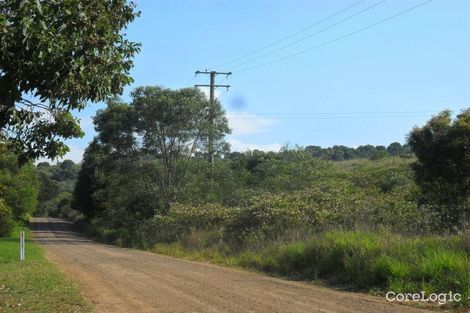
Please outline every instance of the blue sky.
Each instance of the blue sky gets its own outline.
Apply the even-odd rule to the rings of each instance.
[[[386,145],[394,141],[404,142],[407,134],[413,126],[422,124],[434,113],[447,108],[457,112],[470,106],[470,0],[435,0],[408,13],[354,35],[295,57],[247,71],[236,71],[268,62],[314,47],[386,18],[423,2],[425,0],[364,0],[352,8],[279,44],[238,62],[246,61],[326,28],[344,19],[345,21],[294,45],[245,65],[235,67],[236,61],[216,70],[234,70],[231,78],[218,77],[218,83],[233,85],[229,91],[219,90],[217,94],[228,115],[233,134],[227,137],[234,150],[258,149],[275,150],[285,144],[332,146],[339,144],[354,146],[365,144]],[[127,30],[128,39],[142,43],[142,50],[135,60],[135,66],[132,72],[135,82],[124,91],[123,98],[128,101],[131,89],[144,85],[159,85],[171,88],[178,88],[207,83],[208,76],[193,78],[195,70],[204,70],[246,54],[296,32],[357,2],[351,0],[136,0],[137,5],[142,14]],[[94,136],[91,118],[103,104],[93,104],[79,114],[86,137],[68,142],[72,150],[66,157],[79,162],[84,149]],[[356,17],[347,18],[371,6],[375,6]]]

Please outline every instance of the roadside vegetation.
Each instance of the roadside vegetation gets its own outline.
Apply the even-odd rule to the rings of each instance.
[[[7,145],[0,143],[0,237],[10,235],[16,224],[26,223],[35,211],[38,204],[39,182],[38,182],[36,169],[32,162],[19,166],[18,161],[18,154],[12,152]]]
[[[431,119],[425,126],[411,130],[407,144],[392,143],[388,147],[367,145],[354,148],[335,146],[331,148],[286,146],[279,152],[246,151],[233,153],[223,139],[229,130],[220,102],[210,104],[202,93],[193,88],[173,90],[156,87],[143,87],[134,90],[130,104],[113,97],[105,110],[100,110],[94,120],[97,135],[86,150],[82,164],[78,165],[69,160],[52,165],[45,163],[19,163],[19,156],[8,143],[2,145],[0,176],[0,230],[7,243],[14,228],[24,223],[33,215],[64,217],[75,222],[76,229],[97,240],[121,246],[141,248],[176,256],[248,268],[276,275],[303,280],[320,279],[328,283],[376,293],[394,292],[457,292],[463,295],[462,305],[468,304],[470,263],[468,224],[469,216],[469,152],[470,110],[464,111],[454,119],[445,111]],[[215,123],[208,123],[206,107],[210,107]],[[210,164],[210,148],[214,151],[214,163]],[[12,288],[11,294],[19,295],[18,286]],[[42,275],[36,266],[31,274]],[[45,271],[55,271],[45,262]],[[11,278],[19,268],[10,268]]]
[[[70,162],[64,162],[58,166],[58,172],[53,168],[36,167],[33,162],[39,158],[58,158],[70,150],[64,143],[64,139],[79,138],[83,136],[75,113],[84,108],[88,102],[98,102],[121,93],[124,87],[133,81],[128,72],[132,67],[132,58],[139,50],[139,44],[127,40],[123,30],[140,14],[134,10],[134,4],[124,0],[83,2],[79,0],[63,1],[23,1],[5,0],[0,3],[0,212],[0,312],[83,312],[87,311],[74,285],[64,277],[55,266],[45,260],[41,250],[32,242],[28,241],[25,262],[18,262],[18,227],[27,223],[33,214],[45,214],[70,217],[70,196],[75,178],[57,175],[70,169]]]
[[[372,232],[368,231],[350,231],[330,230],[306,239],[289,243],[281,242],[273,242],[257,249],[231,250],[211,242],[213,234],[209,232],[194,233],[175,243],[157,244],[151,251],[194,260],[212,262],[225,265],[242,267],[293,279],[308,280],[320,279],[332,284],[349,287],[353,286],[357,289],[378,293],[388,290],[403,293],[423,291],[427,294],[452,291],[460,293],[464,300],[470,296],[470,235],[440,237],[438,236],[401,236],[385,231]]]
[[[196,87],[176,90],[150,86],[135,88],[128,104],[117,97],[131,81],[132,57],[139,52],[139,44],[129,41],[124,34],[125,28],[138,16],[133,3],[124,0],[87,2],[75,0],[59,2],[6,0],[0,7],[0,218],[1,305],[4,310],[13,310],[20,304],[39,312],[85,310],[75,290],[32,243],[25,264],[13,260],[18,225],[26,223],[33,214],[64,217],[76,221],[76,226],[88,235],[113,244],[251,268],[296,279],[323,279],[331,283],[380,293],[387,290],[412,292],[427,291],[469,293],[469,248],[468,229],[470,198],[470,108],[454,117],[447,110],[435,116],[423,126],[410,131],[406,144],[396,142],[386,146],[285,147],[279,152],[232,152],[224,139],[230,132],[224,110],[218,101],[210,102]],[[94,121],[97,134],[86,150],[80,169],[69,160],[53,165],[32,163],[40,157],[57,158],[69,151],[63,140],[84,136],[75,113],[90,103],[106,101],[108,106],[96,114]],[[464,295],[462,305],[469,304]]]
[[[34,214],[38,216],[44,216],[59,217],[71,220],[76,219],[80,217],[79,213],[71,208],[72,196],[80,166],[81,165],[77,164],[70,160],[65,160],[52,165],[47,162],[41,162],[37,164],[37,174],[39,183],[38,200],[38,207]]]
[[[407,144],[393,143],[389,146],[333,147],[285,147],[279,152],[250,151],[243,153],[231,152],[223,140],[227,127],[220,104],[215,102],[218,124],[215,129],[194,112],[209,106],[199,94],[186,89],[171,91],[156,86],[136,89],[129,104],[114,100],[96,116],[95,123],[98,134],[86,151],[75,189],[72,206],[86,217],[76,223],[77,228],[93,238],[116,245],[141,248],[172,255],[255,269],[276,275],[305,280],[320,279],[333,284],[379,293],[391,290],[398,292],[457,292],[463,295],[461,305],[468,304],[470,258],[468,229],[469,209],[469,154],[470,110],[465,111],[453,120],[449,112],[445,111],[435,116],[425,126],[411,130]],[[212,167],[209,161],[208,138],[215,138],[216,157]]]
[[[0,237],[0,311],[5,313],[12,312],[36,312],[40,313],[61,312],[91,312],[90,306],[84,300],[80,294],[77,286],[72,282],[53,264],[46,259],[42,250],[39,246],[29,239],[29,230],[25,227],[17,226],[9,237]],[[26,242],[25,261],[19,261],[19,230],[26,230]]]

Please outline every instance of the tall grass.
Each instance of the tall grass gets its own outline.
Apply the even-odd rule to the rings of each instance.
[[[446,293],[450,291],[463,295],[461,305],[468,305],[470,294],[470,252],[467,239],[463,236],[455,236],[441,237],[433,236],[405,237],[387,232],[346,231],[335,230],[312,236],[309,240],[291,243],[272,243],[259,251],[236,250],[220,244],[212,245],[204,241],[207,234],[200,232],[191,235],[192,240],[182,240],[177,243],[156,245],[154,251],[199,260],[207,260],[218,263],[243,267],[295,279],[308,280],[321,279],[333,284],[352,287],[362,290],[370,290],[382,292],[390,291],[408,293],[414,293],[422,291],[428,293]],[[200,237],[199,241],[193,237]]]

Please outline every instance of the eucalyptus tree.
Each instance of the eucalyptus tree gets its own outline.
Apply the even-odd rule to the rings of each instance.
[[[117,99],[110,100],[106,109],[99,111],[94,119],[95,128],[97,135],[85,153],[74,195],[74,207],[89,217],[108,215],[112,220],[117,216],[134,216],[136,220],[148,218],[158,211],[167,211],[169,206],[192,180],[194,166],[202,170],[205,166],[196,166],[195,159],[207,155],[209,133],[214,139],[219,153],[227,152],[224,137],[229,131],[227,119],[219,102],[212,103],[212,109],[208,108],[210,104],[202,92],[194,88],[188,88],[173,90],[160,87],[139,87],[132,92],[130,104]],[[199,171],[196,176],[203,178],[204,174]],[[208,115],[209,111],[214,113],[211,119]]]
[[[142,87],[136,89],[132,94],[132,100],[131,104],[136,113],[138,126],[137,131],[141,137],[144,150],[161,160],[164,168],[164,176],[162,182],[164,189],[171,189],[178,183],[179,177],[183,174],[179,169],[180,164],[197,153],[204,155],[208,150],[208,141],[210,135],[217,151],[221,152],[225,147],[224,136],[230,132],[225,114],[219,102],[210,103],[202,92],[194,88],[187,88],[174,90],[158,87]],[[208,116],[210,111],[213,116]]]

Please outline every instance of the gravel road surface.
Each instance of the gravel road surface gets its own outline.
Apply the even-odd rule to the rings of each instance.
[[[70,224],[60,219],[46,218],[33,218],[33,238],[45,248],[48,258],[58,264],[60,268],[79,284],[85,297],[94,304],[96,312],[124,313],[163,312],[264,312],[268,313],[281,312],[405,312],[425,312],[427,311],[402,305],[389,303],[382,298],[359,293],[344,292],[300,282],[293,282],[235,269],[203,263],[182,260],[157,254],[95,243],[71,231]]]

